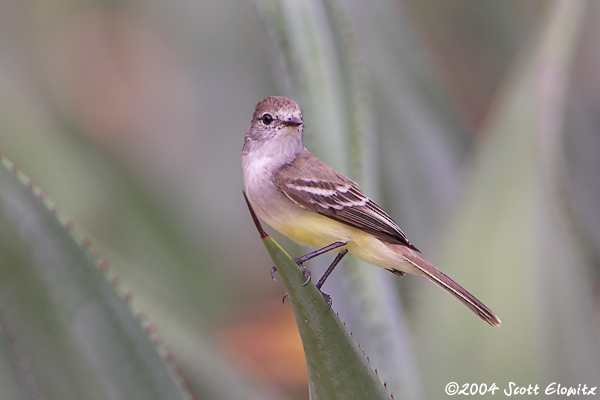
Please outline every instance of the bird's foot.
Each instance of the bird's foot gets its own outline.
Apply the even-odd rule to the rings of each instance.
[[[277,269],[275,265],[273,265],[271,271],[271,276],[274,281],[276,280],[275,276],[275,272],[277,272]]]
[[[311,280],[311,272],[303,265],[303,261],[300,257],[300,259],[294,259],[294,262],[301,268],[303,272],[305,277],[306,277],[306,281],[302,284],[302,286],[306,286]]]
[[[324,292],[319,289],[319,290],[323,296],[328,305],[325,311],[328,311],[332,306],[332,300],[331,296]]]

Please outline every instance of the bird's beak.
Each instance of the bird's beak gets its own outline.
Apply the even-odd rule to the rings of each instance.
[[[286,126],[299,126],[303,124],[302,120],[298,118],[294,117],[289,118],[289,119],[282,121],[282,124]]]

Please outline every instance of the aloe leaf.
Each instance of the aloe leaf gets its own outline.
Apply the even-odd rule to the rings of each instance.
[[[0,308],[0,394],[3,399],[20,400],[25,400],[29,398],[28,393],[25,392],[23,387],[21,384],[21,378],[19,374],[19,367],[14,361],[15,353],[13,349],[13,343],[10,336],[5,327],[6,319],[2,316],[3,312]]]
[[[276,266],[291,303],[302,340],[307,363],[309,378],[309,391],[311,400],[325,400],[343,399],[347,400],[382,399],[390,399],[390,395],[371,366],[367,358],[355,342],[333,309],[327,310],[327,303],[317,288],[311,282],[303,287],[306,277],[298,266],[271,237],[265,237],[263,242]]]
[[[159,353],[156,346],[133,315],[125,300],[120,297],[86,249],[87,241],[78,237],[69,225],[57,218],[57,209],[31,181],[3,156],[0,168],[0,300],[2,307],[0,339],[1,363],[3,369],[8,367],[6,360],[11,357],[14,366],[13,373],[19,376],[24,398],[67,399],[183,399],[187,397],[168,364]]]

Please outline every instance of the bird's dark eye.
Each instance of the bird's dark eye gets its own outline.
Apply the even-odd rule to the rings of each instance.
[[[273,118],[270,114],[266,113],[264,114],[263,114],[261,118],[264,124],[269,125],[273,122]]]

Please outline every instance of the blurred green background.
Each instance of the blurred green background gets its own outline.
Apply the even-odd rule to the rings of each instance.
[[[600,3],[572,1],[324,1],[310,0],[300,9],[291,1],[32,1],[0,0],[0,148],[77,222],[77,229],[92,237],[92,243],[157,328],[194,393],[202,398],[241,398],[216,393],[234,377],[275,398],[296,399],[308,397],[304,357],[289,305],[281,305],[282,285],[270,279],[270,262],[244,204],[239,154],[255,103],[267,95],[293,95],[305,112],[306,147],[354,179],[389,212],[424,255],[486,303],[504,321],[501,329],[490,328],[447,294],[423,279],[396,276],[369,266],[364,273],[386,282],[382,303],[396,306],[376,318],[402,330],[380,329],[402,348],[386,371],[386,357],[372,363],[386,379],[402,381],[409,398],[441,398],[446,383],[529,384],[600,385]],[[281,25],[293,28],[295,18],[313,21],[320,46],[328,42],[318,29],[333,33],[351,55],[338,60],[352,60],[353,88],[342,88],[357,95],[366,153],[355,143],[352,148],[324,127],[329,121],[319,113],[319,99],[289,52],[310,64],[315,60],[278,41],[277,6],[286,16]],[[359,276],[337,270],[324,288],[361,345],[374,335],[361,327],[376,314],[360,292]],[[306,251],[276,234],[275,238],[295,257]],[[327,154],[342,151],[351,159],[346,163],[327,158]],[[387,352],[376,344],[366,354]],[[349,72],[331,69],[332,78]]]

